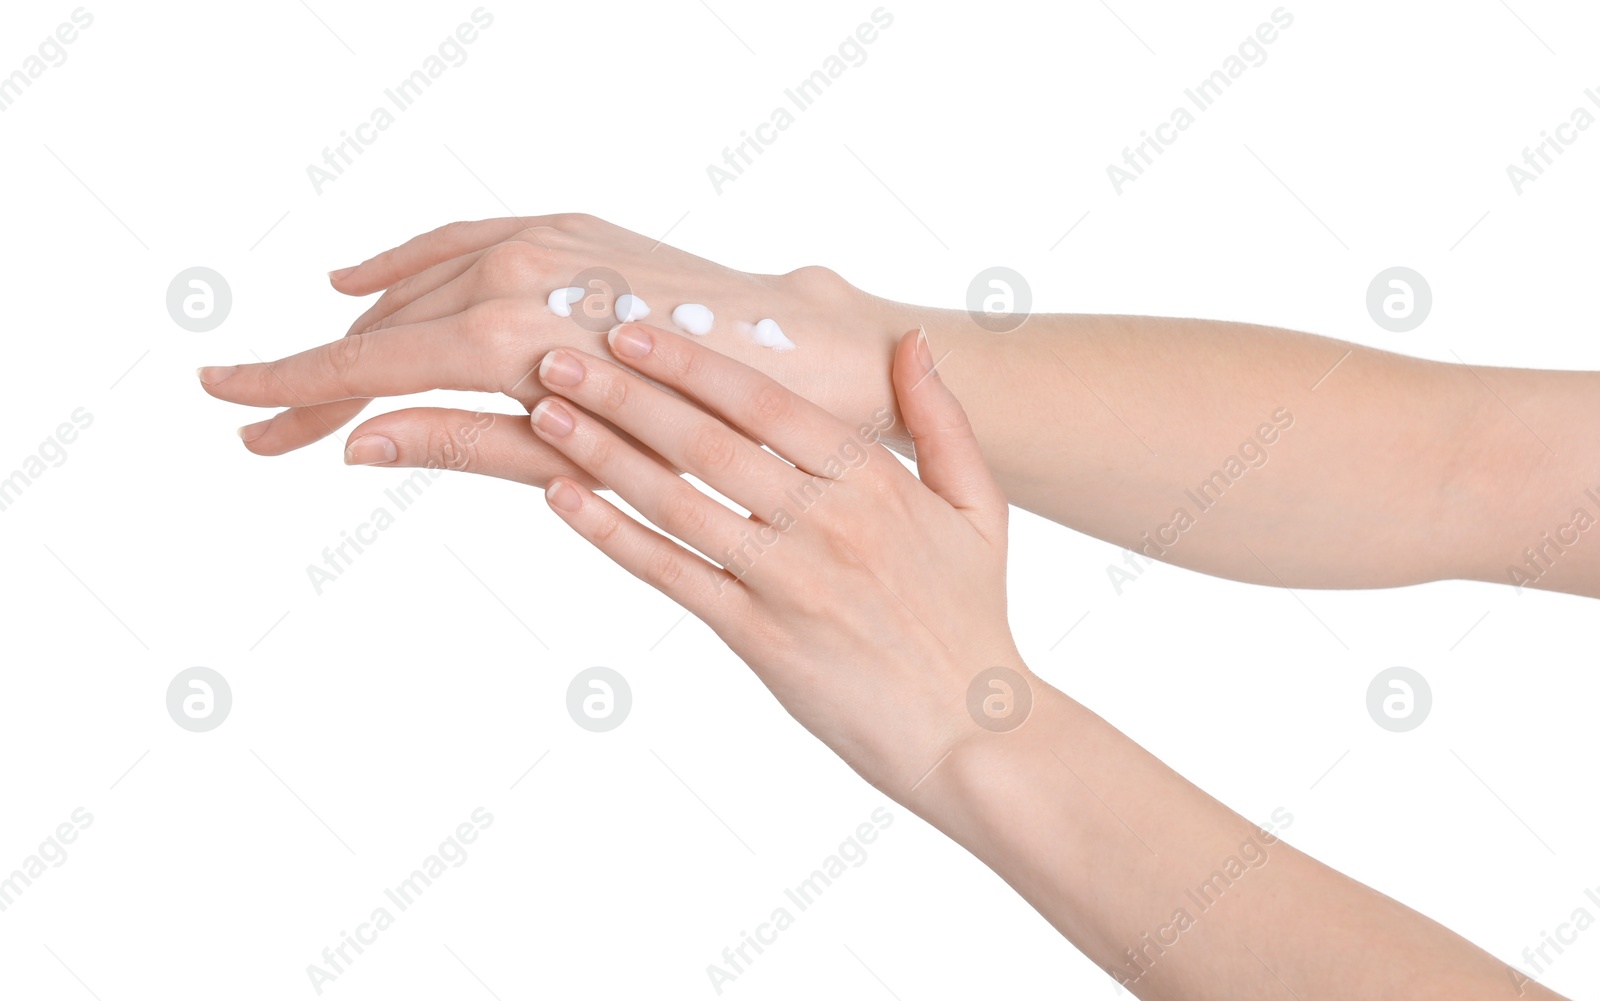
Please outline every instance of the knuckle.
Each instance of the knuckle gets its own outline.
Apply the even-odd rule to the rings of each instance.
[[[556,213],[550,217],[550,225],[556,229],[575,233],[594,228],[599,222],[598,218],[588,213],[576,212]]]
[[[532,370],[537,360],[534,341],[528,336],[530,318],[523,302],[513,299],[491,299],[470,306],[462,313],[461,325],[457,334],[464,368],[473,372],[482,385],[515,397],[538,385]]]
[[[794,417],[794,401],[791,393],[780,385],[770,382],[766,382],[758,387],[750,396],[747,404],[749,415],[753,420],[763,426],[786,424]]]
[[[671,338],[665,339],[657,338],[656,350],[651,355],[659,360],[659,364],[674,378],[686,386],[702,384],[707,376],[707,359],[697,345]]]
[[[643,575],[646,582],[662,591],[670,591],[678,584],[684,572],[684,565],[675,552],[664,548],[654,548],[645,559],[643,566]]]
[[[602,473],[612,467],[615,455],[615,447],[613,441],[607,436],[590,436],[588,440],[584,465],[588,466],[593,472]]]
[[[563,235],[562,231],[549,224],[541,224],[526,227],[516,232],[511,239],[528,244],[548,248],[549,244]]]
[[[730,471],[738,461],[738,446],[733,437],[725,428],[708,421],[697,424],[688,434],[685,444],[686,455],[695,470],[716,474]]]
[[[445,468],[458,471],[476,468],[477,444],[475,439],[455,430],[448,424],[438,424],[429,429],[427,439],[427,452],[430,464],[437,468]]]
[[[844,279],[836,272],[829,268],[818,265],[807,265],[794,270],[784,276],[796,287],[804,291],[813,292],[831,291],[844,285]]]
[[[708,517],[703,497],[699,492],[686,485],[663,499],[661,512],[663,528],[671,534],[684,539],[701,534],[708,524]]]
[[[884,465],[870,459],[857,470],[853,470],[849,475],[858,482],[859,488],[869,496],[871,504],[878,509],[885,510],[892,517],[899,518],[908,514],[907,498],[903,482]]]
[[[599,388],[599,401],[601,408],[609,412],[621,412],[628,404],[632,394],[633,379],[604,367],[590,366],[591,371],[590,378],[598,382]],[[600,371],[593,371],[598,367]]]
[[[616,510],[608,509],[598,517],[590,531],[589,537],[595,544],[603,546],[611,542],[622,528],[622,517]]]
[[[823,533],[825,544],[835,560],[844,564],[853,565],[861,562],[871,543],[871,538],[858,522],[852,519],[835,519],[826,525]]]
[[[538,277],[541,263],[541,251],[536,245],[518,240],[511,240],[491,246],[479,259],[475,268],[481,281],[492,287],[508,287],[519,288]]]
[[[351,387],[365,349],[366,335],[358,333],[345,337],[326,346],[323,356],[333,382],[341,391],[353,394]]]

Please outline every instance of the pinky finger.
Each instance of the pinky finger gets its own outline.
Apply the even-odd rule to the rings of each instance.
[[[742,620],[749,604],[749,594],[735,576],[623,513],[614,505],[567,476],[552,478],[545,492],[549,507],[579,534],[624,569],[667,596],[722,634],[726,625]]]
[[[592,477],[535,435],[527,417],[440,408],[411,408],[375,416],[350,432],[345,454],[347,464],[470,472],[541,487],[560,474],[600,486]]]
[[[281,455],[313,443],[331,434],[354,418],[371,401],[367,399],[345,399],[317,405],[292,407],[262,422],[240,429],[240,434],[248,450],[258,455],[271,456]]]

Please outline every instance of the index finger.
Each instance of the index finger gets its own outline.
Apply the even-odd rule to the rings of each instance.
[[[403,279],[454,258],[480,250],[509,238],[517,232],[543,224],[543,217],[508,217],[488,220],[453,222],[417,236],[396,247],[386,250],[356,266],[331,272],[329,276],[334,288],[347,295],[362,296],[384,289]]]
[[[721,353],[660,328],[628,322],[611,329],[607,339],[614,355],[628,366],[663,385],[679,391],[764,444],[803,471],[832,480],[842,473],[845,442],[857,447],[862,439],[875,441],[879,432],[893,425],[885,407],[881,417],[855,428],[759,371]]]
[[[512,393],[510,369],[494,343],[502,337],[504,321],[476,322],[476,314],[470,311],[442,319],[370,333],[359,333],[274,361],[202,368],[198,374],[205,391],[215,398],[251,406],[309,406],[342,401],[414,394],[439,389]],[[535,392],[529,379],[523,396]]]

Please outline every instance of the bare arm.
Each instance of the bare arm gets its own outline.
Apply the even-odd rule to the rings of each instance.
[[[1122,316],[1035,316],[1010,334],[983,331],[963,312],[910,309],[879,301],[893,328],[913,317],[926,326],[943,374],[966,405],[987,459],[1013,504],[1152,558],[1241,581],[1298,587],[1386,587],[1456,577],[1600,596],[1600,536],[1588,538],[1600,512],[1600,373],[1489,368],[1427,361],[1306,334],[1230,322]]]
[[[1030,681],[1036,702],[1026,723],[1014,732],[975,736],[935,771],[911,805],[1001,875],[1069,940],[1131,992],[1144,999],[1373,999],[1551,999],[1556,995],[1431,919],[1309,857],[1234,813],[1083,706],[1035,678]]]
[[[602,272],[654,303],[663,323],[677,302],[708,304],[719,318],[704,343],[767,374],[846,421],[863,420],[887,405],[896,416],[895,446],[911,451],[890,385],[890,356],[900,331],[925,327],[941,372],[966,402],[984,454],[1013,504],[1137,552],[1204,572],[1258,583],[1308,587],[1384,587],[1448,578],[1500,581],[1600,597],[1600,541],[1585,541],[1600,511],[1600,374],[1484,368],[1430,362],[1300,333],[1219,321],[1110,316],[1038,315],[1008,333],[990,333],[965,312],[914,307],[871,296],[820,267],[767,276],[735,271],[586,215],[454,224],[419,237],[336,277],[336,287],[353,295],[389,290],[352,325],[349,337],[280,361],[207,371],[207,391],[233,402],[289,409],[241,431],[250,450],[273,455],[303,446],[353,418],[370,396],[400,395],[435,388],[488,390],[532,405],[530,371],[552,346],[593,347],[610,322],[614,290],[603,284],[566,319],[546,308],[550,292]],[[478,415],[440,410],[402,410],[369,420],[352,434],[349,461],[398,466],[440,465],[540,484],[571,467],[512,420],[479,430]],[[799,349],[774,352],[738,330],[760,317],[777,317]]]
[[[1439,924],[1296,851],[1245,821],[1078,703],[1038,679],[1022,663],[1007,625],[1004,594],[1007,507],[953,394],[929,369],[934,359],[913,331],[893,358],[894,390],[923,456],[916,479],[872,442],[874,426],[852,427],[699,342],[630,323],[613,332],[608,345],[617,362],[572,351],[553,352],[539,376],[554,395],[536,405],[532,422],[542,438],[668,533],[657,535],[569,477],[555,478],[547,494],[552,509],[584,539],[706,620],[798,720],[876,787],[922,815],[1002,876],[1079,949],[1141,998],[1193,1001],[1554,998],[1552,994]],[[609,430],[619,427],[752,512],[745,518],[693,489]],[[695,554],[732,548],[742,535],[767,542],[727,569]],[[633,370],[683,394],[676,398],[635,378]],[[771,453],[747,447],[733,428],[769,445]]]

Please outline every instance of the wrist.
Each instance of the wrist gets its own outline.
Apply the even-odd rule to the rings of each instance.
[[[889,376],[895,346],[908,330],[921,328],[927,336],[931,355],[939,375],[955,393],[976,428],[979,424],[978,412],[985,407],[983,368],[977,361],[996,348],[993,335],[974,324],[966,311],[907,304],[857,292],[864,301],[856,308],[880,340],[882,383],[881,395],[886,401],[894,420],[893,426],[881,435],[884,444],[908,458],[915,458],[911,434],[901,417]]]
[[[846,423],[857,424],[887,405],[899,425],[892,386],[890,367],[896,342],[905,329],[894,330],[876,307],[878,301],[828,268],[810,265],[774,278],[799,320],[799,329],[813,332],[809,342],[788,355],[797,366],[795,389]]]
[[[1053,760],[1049,749],[1070,731],[1070,714],[1076,703],[1031,672],[1019,659],[1008,673],[999,668],[984,672],[969,686],[950,731],[943,758],[913,779],[915,786],[898,799],[956,841],[975,851],[974,840],[987,840],[986,829],[1006,826],[1009,811]]]
[[[1086,800],[1092,782],[1110,796],[1115,783],[1085,764],[1098,757],[1117,758],[1105,739],[1103,722],[1074,700],[1027,673],[1033,704],[1026,720],[1012,731],[994,732],[978,729],[961,742],[904,805],[997,873],[1063,934],[1097,960],[1108,953],[1083,914],[1084,901],[1112,893],[1097,865],[1119,873],[1142,863],[1147,847],[1120,827],[1108,831],[1110,809],[1102,799]]]
[[[896,346],[907,330],[924,328],[940,375],[956,389],[970,413],[980,405],[987,385],[974,361],[995,348],[994,335],[976,326],[965,311],[914,305],[880,297],[858,288],[827,267],[807,266],[768,279],[780,289],[798,326],[820,350],[807,353],[806,346],[786,354],[778,366],[763,366],[788,386],[852,425],[865,421],[878,422],[878,415],[886,410],[893,424],[879,435],[885,445],[910,458],[913,454],[912,439],[903,421],[893,387],[891,369]],[[976,395],[968,401],[967,390]]]

